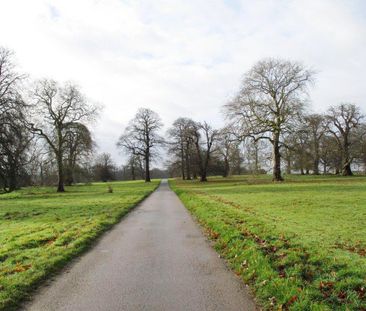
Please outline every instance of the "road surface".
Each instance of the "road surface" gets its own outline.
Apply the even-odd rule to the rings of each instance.
[[[208,243],[198,227],[173,191],[171,191],[166,181],[162,181],[160,187],[110,231],[103,236],[94,248],[81,257],[47,285],[42,287],[34,296],[33,300],[23,306],[23,310],[41,311],[56,310],[85,311],[146,310],[150,311],[211,310],[230,311],[255,310],[255,304],[242,283],[225,265]]]

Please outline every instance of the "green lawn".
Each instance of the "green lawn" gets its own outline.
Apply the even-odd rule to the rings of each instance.
[[[56,193],[54,188],[28,188],[8,194],[0,194],[0,310],[15,308],[17,303],[28,295],[33,287],[62,267],[71,259],[85,250],[96,237],[116,222],[133,207],[157,187],[158,181],[147,183],[137,181],[135,182],[114,182],[109,184],[113,187],[113,193],[108,193],[108,185],[104,183],[68,187],[65,194]]]
[[[230,265],[250,286],[264,309],[275,310],[366,310],[366,177],[355,177],[291,176],[283,183],[272,183],[269,176],[254,177],[212,178],[208,183],[174,180],[169,182],[186,206],[204,227],[208,235],[215,241],[215,245],[220,254],[227,259]]]

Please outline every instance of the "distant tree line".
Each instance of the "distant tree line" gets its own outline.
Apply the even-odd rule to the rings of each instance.
[[[210,175],[256,174],[272,172],[274,181],[283,181],[283,173],[316,174],[341,174],[347,176],[357,173],[366,173],[366,123],[359,107],[351,103],[343,103],[329,107],[325,113],[319,114],[312,113],[307,109],[308,93],[314,81],[315,72],[298,63],[279,59],[266,59],[258,62],[245,75],[239,91],[223,108],[227,123],[222,129],[215,128],[207,121],[199,122],[189,118],[180,117],[173,122],[164,138],[161,132],[163,127],[160,116],[150,109],[140,108],[124,130],[116,143],[117,147],[127,158],[126,163],[119,167],[114,163],[110,154],[104,153],[97,155],[91,127],[98,117],[100,108],[88,100],[77,85],[69,82],[62,84],[54,80],[44,79],[30,82],[27,76],[18,72],[14,62],[14,53],[0,46],[0,186],[3,192],[10,192],[26,185],[57,185],[57,191],[63,192],[66,185],[82,182],[144,179],[147,183],[153,178],[177,176],[187,180],[196,179],[205,182]],[[166,152],[168,160],[163,164],[162,152]],[[153,163],[160,164],[160,169],[151,167]]]

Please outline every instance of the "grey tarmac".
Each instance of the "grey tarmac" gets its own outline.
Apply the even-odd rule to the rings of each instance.
[[[36,311],[85,311],[147,310],[152,311],[208,310],[233,311],[256,310],[256,306],[245,285],[226,267],[224,262],[211,247],[199,228],[174,192],[169,187],[164,179],[158,189],[101,238],[93,248],[73,263],[46,286],[41,287],[30,302],[23,306],[23,310]]]

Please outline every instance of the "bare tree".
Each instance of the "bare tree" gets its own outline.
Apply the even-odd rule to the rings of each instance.
[[[306,115],[304,119],[305,123],[305,129],[310,135],[311,152],[313,160],[313,175],[319,175],[320,153],[320,141],[324,134],[325,130],[324,117],[319,114],[309,114],[311,115]]]
[[[20,83],[25,76],[17,73],[14,62],[14,54],[10,50],[0,47],[0,182],[6,191],[14,191],[18,186],[18,178],[28,160],[26,152],[29,148],[32,137],[24,128],[27,106],[22,98],[20,90]]]
[[[65,132],[65,163],[64,165],[66,169],[65,180],[66,185],[71,185],[74,181],[74,173],[79,161],[81,161],[84,157],[85,161],[90,155],[95,145],[93,141],[91,133],[86,125],[78,122],[76,123],[69,123],[66,127]]]
[[[143,165],[143,161],[144,162],[141,156],[133,154],[131,154],[125,167],[125,176],[126,174],[126,170],[128,170],[130,174],[130,176],[132,180],[136,180],[138,178],[136,177],[143,178],[145,177],[144,163]]]
[[[19,186],[18,179],[23,172],[24,174],[24,169],[29,159],[28,155],[26,151],[29,149],[30,143],[33,137],[25,130],[24,125],[20,120],[13,119],[11,125],[2,125],[0,128],[0,179],[3,185],[3,189],[8,192],[16,190]]]
[[[169,140],[168,143],[170,153],[175,155],[175,157],[179,159],[179,165],[182,179],[191,180],[191,173],[195,154],[193,146],[194,135],[193,134],[195,130],[195,122],[188,118],[179,118],[175,120],[172,126],[168,131]]]
[[[342,158],[339,146],[337,141],[334,136],[326,132],[320,139],[320,162],[323,168],[323,174],[328,174],[331,169],[333,169],[335,174],[339,174],[341,170],[342,162]]]
[[[170,139],[168,143],[169,148],[169,152],[176,155],[180,160],[181,177],[184,181],[186,179],[185,166],[186,168],[185,155],[185,145],[187,129],[187,122],[185,118],[179,118],[174,121],[172,126],[167,133]]]
[[[114,163],[110,154],[108,153],[102,153],[96,158],[94,166],[94,177],[98,180],[102,180],[100,181],[106,182],[114,179],[114,173],[116,169],[116,167]]]
[[[299,63],[287,61],[279,59],[267,59],[259,62],[247,73],[244,79],[242,87],[237,96],[229,103],[225,105],[225,112],[227,117],[239,124],[242,137],[251,136],[257,139],[266,139],[271,142],[273,149],[273,180],[278,181],[283,180],[281,173],[281,155],[280,151],[282,134],[289,128],[294,120],[296,120],[303,109],[304,102],[303,98],[307,93],[308,86],[313,80],[314,72],[305,68]]]
[[[359,108],[355,104],[344,103],[337,106],[333,106],[329,108],[326,115],[327,125],[327,130],[333,135],[336,140],[339,147],[342,153],[342,175],[347,176],[353,175],[351,165],[353,158],[350,149],[352,142],[352,136],[360,124],[363,117]]]
[[[293,150],[293,158],[294,160],[293,165],[295,169],[300,169],[300,175],[309,174],[312,167],[311,146],[311,137],[308,129],[304,128],[301,123],[301,126],[291,134],[291,140],[292,144],[288,147]]]
[[[151,182],[150,173],[150,164],[152,159],[157,156],[156,149],[159,146],[163,144],[163,140],[158,133],[163,125],[159,116],[156,112],[146,108],[140,108],[133,119],[129,123],[123,134],[120,137],[117,143],[117,146],[123,149],[129,154],[140,156],[145,160],[145,182]]]
[[[78,87],[70,83],[60,85],[56,82],[52,80],[41,80],[36,85],[34,92],[32,94],[33,102],[33,116],[32,121],[29,125],[30,130],[43,139],[48,144],[54,155],[57,163],[58,175],[58,183],[57,192],[64,192],[64,164],[65,148],[70,128],[70,124],[82,124],[89,122],[95,118],[98,112],[98,108],[88,103],[80,91]]]
[[[228,177],[231,172],[231,164],[237,157],[239,145],[239,141],[237,140],[235,135],[233,135],[232,130],[228,128],[224,128],[219,131],[216,143],[216,151],[219,156],[222,160],[224,164],[224,168],[223,177]]]
[[[218,130],[213,129],[206,121],[202,123],[196,123],[194,126],[193,136],[194,138],[194,144],[196,149],[198,166],[199,166],[200,182],[207,182],[207,173],[209,162],[211,156],[213,144],[216,139],[218,135]]]
[[[266,170],[268,159],[268,142],[264,140],[257,140],[252,137],[249,137],[242,141],[242,147],[244,170],[249,173],[255,174],[264,173]]]
[[[0,47],[0,113],[1,123],[6,122],[5,116],[9,116],[9,114],[19,109],[19,108],[23,108],[25,104],[21,98],[19,90],[19,84],[26,76],[16,72],[14,60],[14,54],[12,51],[2,47]]]
[[[356,149],[355,153],[360,164],[361,163],[363,167],[363,173],[366,174],[366,124],[363,122],[358,128],[356,133],[355,134],[355,138],[357,142],[353,149]]]

